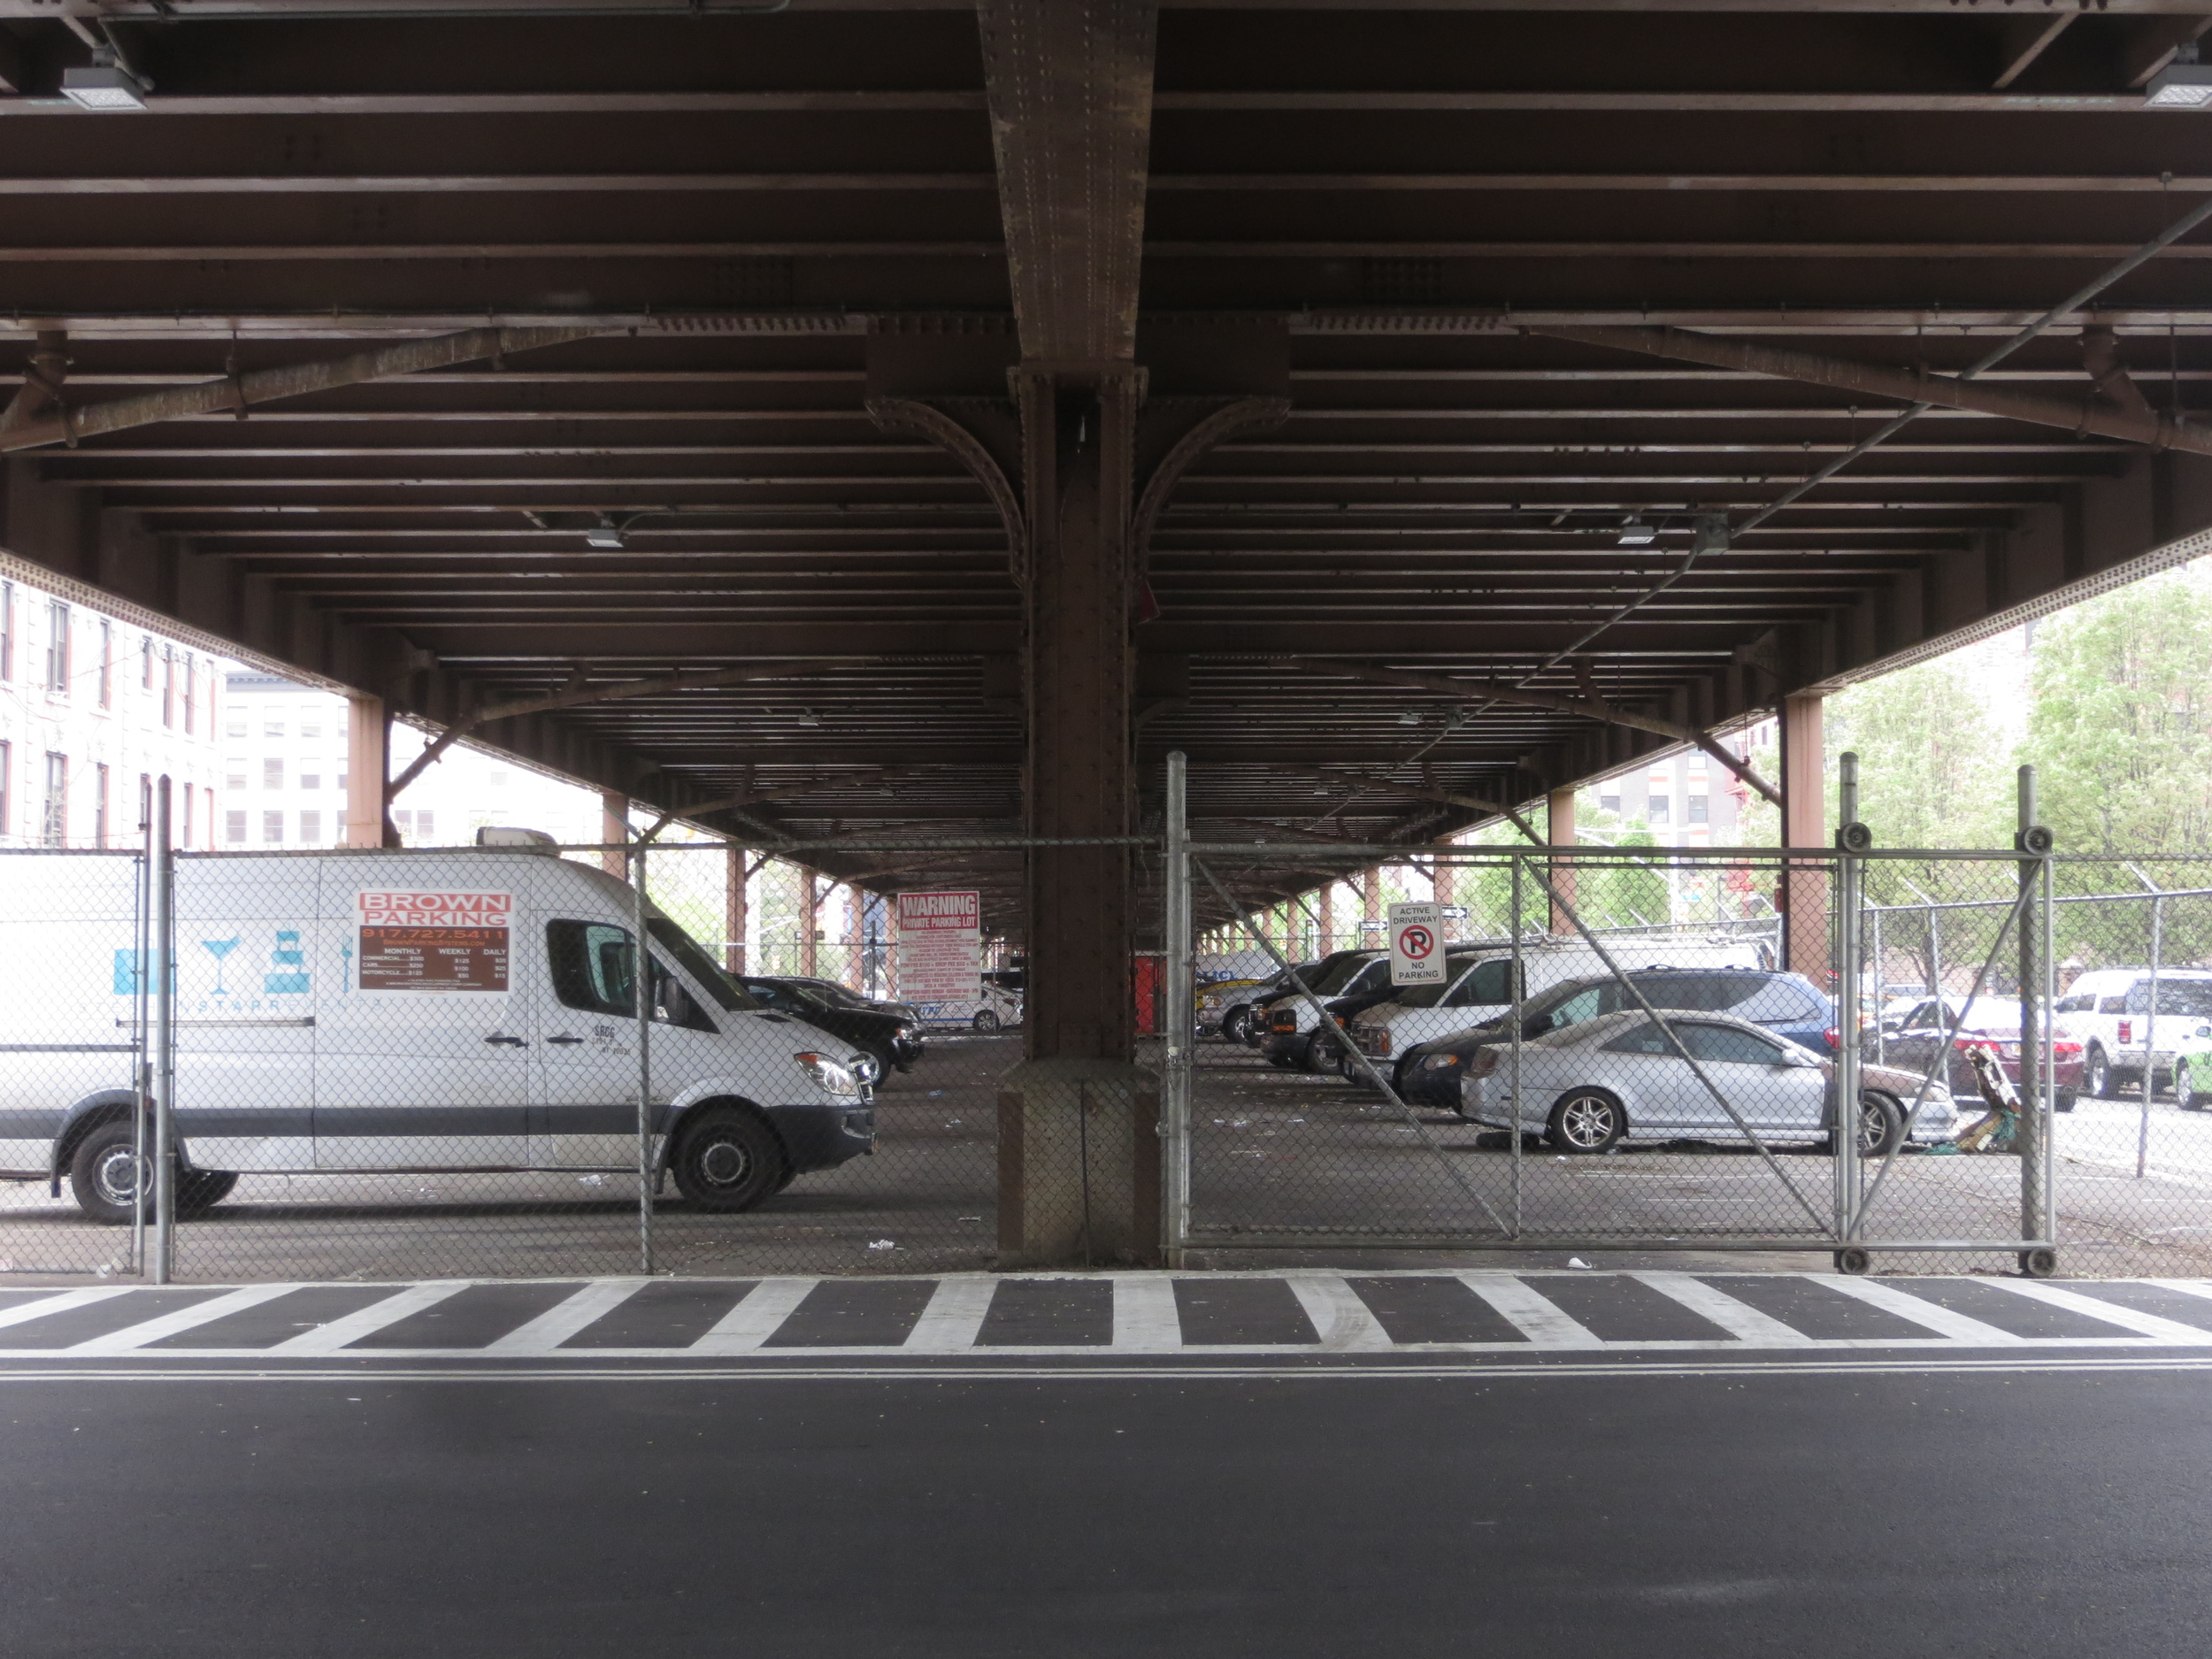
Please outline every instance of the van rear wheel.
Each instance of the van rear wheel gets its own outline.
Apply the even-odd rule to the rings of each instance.
[[[707,1212],[731,1213],[749,1210],[779,1189],[785,1178],[786,1157],[773,1133],[754,1115],[733,1107],[716,1107],[702,1114],[683,1133],[672,1165],[678,1189],[690,1203]]]
[[[79,1142],[68,1167],[73,1194],[81,1211],[90,1219],[106,1225],[127,1225],[132,1219],[134,1204],[142,1202],[151,1217],[151,1160],[137,1153],[133,1125],[127,1118],[97,1125]]]

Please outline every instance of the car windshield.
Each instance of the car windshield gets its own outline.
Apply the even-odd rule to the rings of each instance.
[[[760,1005],[725,972],[715,964],[706,952],[677,925],[664,918],[656,917],[648,919],[648,931],[652,940],[666,951],[726,1010],[733,1011],[757,1008]]]

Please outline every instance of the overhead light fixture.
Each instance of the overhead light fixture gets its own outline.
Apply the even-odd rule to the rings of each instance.
[[[811,708],[801,710],[796,723],[801,727],[816,727],[819,726],[819,721]]]
[[[90,66],[65,68],[60,89],[65,96],[85,110],[96,111],[143,111],[148,86],[119,62],[111,48],[96,48]]]
[[[598,549],[618,550],[626,547],[625,526],[603,513],[597,525],[588,527],[586,532],[586,541],[588,547]]]
[[[1417,712],[1409,710],[1402,713],[1397,723],[1403,726],[1418,726],[1421,723],[1421,716]]]
[[[2202,108],[2212,104],[2212,66],[2201,64],[2197,42],[2188,42],[2177,48],[2169,65],[2152,79],[2146,88],[2146,102],[2148,106],[2170,108]]]
[[[1640,547],[1652,545],[1657,534],[1655,527],[1646,523],[1640,515],[1632,514],[1621,526],[1617,539],[1617,544],[1624,547]]]

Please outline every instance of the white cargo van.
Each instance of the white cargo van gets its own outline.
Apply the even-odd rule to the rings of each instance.
[[[632,993],[634,891],[596,868],[532,851],[464,849],[424,854],[336,851],[311,857],[189,856],[177,861],[175,964],[177,1202],[186,1214],[219,1202],[243,1171],[634,1171],[637,1165],[637,1029]],[[55,854],[0,856],[0,1178],[71,1182],[80,1207],[99,1220],[127,1221],[139,1184],[133,1152],[131,1055],[141,973],[129,860]],[[873,1150],[873,1099],[853,1073],[851,1044],[754,1003],[674,922],[650,911],[652,1156],[694,1206],[719,1212],[749,1209],[801,1174]]]
[[[1512,1002],[1510,946],[1452,960],[1458,971],[1446,984],[1409,990],[1359,1015],[1351,1028],[1355,1045],[1372,1060],[1393,1060],[1412,1046],[1509,1013]],[[1755,942],[1717,940],[1703,941],[1663,936],[1609,941],[1605,948],[1622,969],[1762,967],[1761,949]],[[1524,945],[1521,955],[1524,1000],[1571,979],[1605,974],[1609,970],[1595,950],[1579,939],[1544,940]]]

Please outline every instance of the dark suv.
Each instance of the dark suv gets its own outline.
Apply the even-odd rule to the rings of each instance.
[[[792,1017],[854,1043],[873,1064],[875,1074],[861,1079],[871,1085],[880,1084],[893,1069],[908,1071],[924,1051],[919,1025],[902,1005],[874,1002],[835,985],[795,977],[732,976],[760,1005]]]
[[[1294,993],[1273,1002],[1266,1010],[1261,1050],[1271,1062],[1301,1071],[1335,1071],[1344,1068],[1346,1042],[1342,1033],[1356,1015],[1406,994],[1391,981],[1391,956],[1382,952],[1341,986],[1334,996],[1324,998],[1322,1006],[1333,1023],[1324,1031],[1310,1025],[1310,1011]],[[1446,979],[1453,979],[1468,956],[1490,947],[1471,945],[1448,946]]]
[[[1801,974],[1773,970],[1726,968],[1633,970],[1627,975],[1643,998],[1655,1009],[1724,1012],[1748,1020],[1822,1056],[1832,1052],[1833,1003]],[[1510,1016],[1413,1046],[1398,1061],[1393,1084],[1408,1102],[1457,1110],[1461,1103],[1460,1083],[1469,1060],[1482,1047],[1511,1041]],[[1618,979],[1607,975],[1563,982],[1523,1005],[1523,1040],[1636,1006]]]

